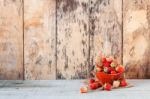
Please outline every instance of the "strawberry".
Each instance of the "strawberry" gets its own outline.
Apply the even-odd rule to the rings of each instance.
[[[113,62],[109,65],[113,68],[115,68],[117,65],[116,66],[115,62]]]
[[[95,71],[98,72],[102,71],[102,68],[101,67],[97,67],[96,66]]]
[[[109,67],[107,67],[111,70],[109,71],[115,71],[115,68]]]
[[[113,74],[116,74],[116,71],[112,71],[109,73]]]
[[[113,81],[113,87],[116,88],[120,86],[120,81],[118,79],[117,81]]]
[[[104,67],[104,72],[106,73],[110,73],[111,69],[108,67]]]
[[[97,88],[102,87],[102,83],[99,81],[94,82],[97,83],[98,86],[99,87]]]
[[[97,56],[95,61],[96,63],[96,65],[101,66],[102,66],[102,63],[101,56]]]
[[[91,84],[95,82],[95,80],[94,79],[90,79],[89,82]]]
[[[98,88],[98,83],[93,83],[88,86],[91,88],[89,89],[94,90]]]
[[[81,87],[80,89],[80,93],[87,93],[88,92],[88,88],[86,87]]]
[[[125,79],[124,79],[120,82],[120,86],[123,87],[127,86],[127,83]]]
[[[105,83],[104,86],[104,90],[110,91],[112,87],[111,84],[107,83]]]
[[[111,62],[106,60],[109,59],[104,57],[102,59],[102,63],[104,67],[109,67]]]
[[[106,57],[103,56],[102,59],[102,63],[106,62],[106,60],[107,62]]]
[[[107,62],[103,62],[103,66],[105,67],[109,67],[110,65],[110,63],[106,61]]]
[[[118,66],[117,68],[116,66],[116,71],[119,73],[123,73],[125,70],[123,66]]]

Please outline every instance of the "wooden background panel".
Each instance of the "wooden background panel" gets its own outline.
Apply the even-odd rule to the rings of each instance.
[[[89,58],[88,52],[89,44],[88,21],[88,0],[57,0],[57,78],[60,79],[74,79],[85,78],[87,77],[88,65],[88,56]]]
[[[111,55],[115,57],[121,64],[122,58],[122,0],[91,0],[90,15],[90,61],[91,67],[93,63],[94,64],[95,60],[94,60],[99,51],[103,51],[101,52],[106,55],[106,56]]]
[[[124,56],[123,58],[124,64],[126,67],[127,72],[126,75],[127,78],[150,78],[150,4],[149,0],[132,0],[134,1],[128,0],[124,0],[123,5],[124,3],[123,15],[124,19],[123,17],[123,37],[124,37],[123,42],[124,46],[123,48]]]
[[[56,32],[55,25],[56,27],[55,20],[56,20],[55,11],[56,4],[55,1],[57,0],[24,0],[24,43],[25,47],[24,51],[25,57],[25,65],[24,63],[25,69],[25,79],[55,79],[56,77],[56,70],[55,63],[56,65],[55,54],[55,37]]]
[[[22,19],[23,14],[22,10],[23,6],[22,0],[0,0],[0,79],[19,79],[23,79],[23,17]]]

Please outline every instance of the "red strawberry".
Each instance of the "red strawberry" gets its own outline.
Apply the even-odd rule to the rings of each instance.
[[[103,63],[107,61],[105,57],[102,57],[102,61]]]
[[[118,66],[117,68],[116,66],[116,71],[119,73],[123,73],[125,70],[123,66]]]
[[[111,71],[111,74],[116,74],[116,71]]]
[[[109,61],[108,58],[103,57],[102,59],[102,63],[104,67],[109,67],[111,62],[110,63],[110,59]]]
[[[102,83],[99,81],[94,82],[97,83],[98,86],[99,87],[97,88],[102,87]]]
[[[104,86],[104,90],[110,91],[112,87],[111,84],[107,83],[105,83]]]
[[[109,71],[115,71],[115,68],[109,67],[107,67],[111,70]]]
[[[120,82],[120,86],[123,87],[127,86],[127,83],[125,79]]]
[[[91,84],[95,82],[95,80],[94,79],[90,79],[89,82]]]
[[[98,88],[98,83],[93,83],[88,86],[91,88],[89,89],[94,90]]]
[[[86,87],[81,87],[80,89],[80,93],[87,93],[88,92],[88,88]]]
[[[103,62],[103,64],[104,67],[109,67],[110,65],[111,64],[107,61]]]

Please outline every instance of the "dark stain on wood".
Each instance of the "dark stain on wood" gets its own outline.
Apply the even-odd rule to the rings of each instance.
[[[62,72],[57,71],[57,79],[67,79],[63,76],[64,75],[60,73]]]
[[[65,60],[64,67],[65,72],[67,68],[68,70],[68,58],[66,50],[66,46],[65,45],[62,51],[64,57],[63,57]]]
[[[40,55],[41,56],[37,57],[35,64],[40,65],[42,65],[42,62],[41,64],[43,57]]]
[[[57,8],[58,7],[62,7],[64,13],[67,13],[75,10],[75,8],[76,10],[79,3],[78,4],[77,0],[57,0],[58,4]]]
[[[83,2],[81,4],[83,8],[84,11],[87,11],[88,9],[88,4]]]

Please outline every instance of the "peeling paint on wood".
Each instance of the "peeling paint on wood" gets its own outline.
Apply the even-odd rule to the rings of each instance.
[[[113,55],[121,64],[122,52],[122,0],[91,0],[90,15],[90,63],[92,67],[93,65],[95,60],[94,60],[99,51],[102,51],[106,56],[109,55]],[[90,68],[92,68],[91,66]]]
[[[24,30],[25,28],[24,38],[25,50],[24,48],[25,60],[25,65],[24,63],[25,69],[25,79],[33,79],[31,80],[38,79],[55,79],[56,77],[56,68],[55,63],[56,65],[55,54],[55,33],[56,35],[55,28],[56,24],[55,23],[56,18],[55,13],[55,0],[24,0]]]
[[[22,9],[23,5],[22,0],[0,0],[0,79],[19,79],[23,79],[23,23],[22,25],[23,20],[22,16],[23,14]]]
[[[88,40],[89,36],[88,29],[88,0],[57,0],[57,78],[60,79],[74,79],[85,78],[87,77],[88,63],[88,46],[89,48]]]
[[[128,0],[124,0],[123,5],[124,3],[123,14],[123,22],[124,20],[123,28],[124,26],[123,33],[123,38],[124,36],[123,43],[124,44],[123,51],[124,53],[123,58],[124,64],[126,67],[126,77],[129,78],[150,78],[150,4],[149,0],[133,0],[135,1]]]

